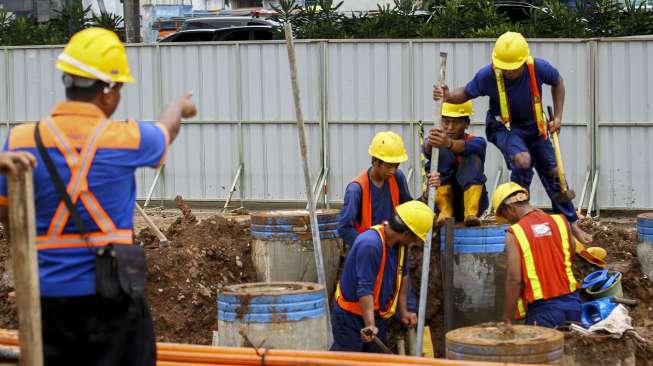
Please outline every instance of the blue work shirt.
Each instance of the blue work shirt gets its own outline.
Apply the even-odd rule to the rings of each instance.
[[[155,167],[162,163],[168,146],[169,137],[166,128],[159,124],[117,121],[111,121],[98,140],[98,148],[88,174],[88,188],[118,229],[133,230],[133,214],[136,196],[135,169],[146,166]],[[95,295],[95,252],[89,247],[75,248],[43,249],[38,251],[39,272],[41,297],[69,297]],[[37,165],[33,173],[37,235],[43,235],[47,232],[56,209],[60,202],[60,197],[34,143],[34,124],[24,124],[11,129],[3,151],[28,151],[37,158]],[[65,102],[58,105],[51,114],[54,124],[78,152],[100,121],[106,118],[101,110],[91,103]],[[41,128],[44,144],[65,185],[71,179],[71,172],[49,132],[43,133],[47,128]],[[89,232],[98,231],[98,227],[78,198],[76,207]],[[0,205],[7,205],[7,178],[0,175]],[[63,233],[78,233],[73,220],[69,219]]]
[[[350,182],[347,187],[345,192],[344,201],[339,217],[338,232],[346,246],[351,246],[360,233],[354,228],[354,223],[360,221],[362,198],[362,188],[358,183]],[[393,217],[394,213],[394,207],[392,203],[388,181],[384,182],[381,189],[370,181],[372,209],[372,225],[376,225]],[[404,173],[398,169],[395,174],[399,191],[399,204],[412,200]]]
[[[536,127],[536,123],[533,115],[532,100],[530,89],[530,75],[526,66],[523,72],[519,78],[512,80],[504,78],[512,121],[511,125],[526,125]],[[464,89],[467,96],[473,99],[482,96],[489,96],[489,109],[486,118],[486,122],[496,121],[495,116],[501,116],[500,109],[499,99],[495,75],[491,64],[485,66],[479,70],[473,79],[466,85]],[[542,94],[542,84],[554,86],[558,84],[560,77],[558,70],[545,60],[538,58],[534,58],[536,79],[540,95]]]
[[[356,239],[346,258],[344,268],[340,280],[340,287],[342,295],[346,301],[358,301],[360,297],[373,294],[374,287],[380,266],[382,253],[381,238],[375,230],[371,229],[360,234]],[[399,245],[395,245],[391,247],[386,244],[386,260],[379,301],[383,310],[394,293],[396,282],[397,269],[399,250]],[[402,271],[404,275],[408,275],[405,256]]]

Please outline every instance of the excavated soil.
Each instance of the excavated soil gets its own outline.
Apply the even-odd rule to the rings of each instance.
[[[158,238],[148,229],[141,230],[135,239],[146,248],[148,263],[147,292],[159,341],[210,344],[212,331],[217,329],[216,310],[216,292],[226,285],[256,281],[251,255],[250,237],[247,226],[218,216],[210,216],[200,220],[179,197],[176,204],[183,214],[167,226],[158,216],[154,218],[172,243],[167,247],[159,248]],[[644,339],[653,340],[653,283],[642,275],[637,256],[637,243],[635,219],[605,219],[601,221],[583,220],[582,227],[594,235],[594,245],[604,247],[608,253],[607,261],[610,269],[621,271],[624,296],[638,300],[638,305],[629,308],[635,329]],[[653,344],[641,342],[629,336],[619,340],[603,338],[587,338],[566,334],[566,353],[574,355],[575,361],[585,365],[620,364],[616,361],[634,354],[638,365],[653,365]],[[432,250],[427,313],[427,323],[431,329],[432,339],[436,354],[442,356],[444,335],[442,307],[442,275],[440,269],[440,250]],[[17,328],[14,291],[8,264],[8,248],[4,233],[0,232],[0,328]],[[418,297],[422,259],[422,248],[417,246],[411,249],[409,259],[412,284]],[[575,255],[574,272],[579,281],[595,269]],[[395,324],[390,334],[396,334],[399,327]],[[389,337],[389,346],[394,346],[394,337]],[[169,216],[164,221],[171,222]]]
[[[180,196],[176,198],[177,206],[182,213],[164,232],[170,242],[170,246],[160,248],[158,240],[148,229],[142,229],[135,239],[145,247],[148,262],[147,293],[153,316],[158,341],[201,344],[211,344],[212,330],[217,330],[216,298],[218,290],[227,285],[240,283],[253,282],[256,278],[250,252],[251,248],[248,228],[219,216],[210,217],[199,221]]]

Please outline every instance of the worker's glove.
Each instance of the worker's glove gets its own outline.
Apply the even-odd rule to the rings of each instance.
[[[365,343],[367,343],[372,342],[374,338],[378,333],[378,328],[375,326],[371,325],[364,328],[360,331],[361,336],[361,340]]]

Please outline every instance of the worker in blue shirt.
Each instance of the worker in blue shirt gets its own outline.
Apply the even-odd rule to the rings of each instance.
[[[443,225],[447,217],[455,217],[457,221],[464,221],[465,226],[476,226],[480,225],[479,215],[488,208],[489,202],[485,186],[486,178],[484,171],[486,148],[487,144],[484,138],[475,136],[466,132],[470,124],[470,118],[473,113],[473,108],[471,100],[461,104],[443,103],[441,121],[441,126],[431,129],[428,138],[425,142],[423,151],[427,159],[426,168],[428,173],[430,169],[431,150],[434,147],[439,149],[437,170],[439,174],[441,184],[437,187],[436,204],[439,212],[437,221],[437,225]]]
[[[164,110],[156,124],[110,120],[120,101],[122,84],[136,82],[130,72],[126,49],[115,33],[101,28],[88,28],[75,34],[58,57],[56,66],[61,72],[67,100],[58,104],[49,115],[37,124],[31,123],[22,124],[9,131],[4,151],[29,153],[38,158],[33,176],[37,234],[35,243],[38,259],[44,359],[46,365],[154,365],[156,361],[155,337],[152,320],[141,287],[134,282],[145,278],[143,257],[129,258],[129,269],[122,273],[122,258],[99,260],[103,253],[139,253],[133,249],[133,218],[136,194],[135,170],[140,167],[157,167],[163,163],[169,145],[179,133],[181,119],[193,117],[197,111],[188,94],[174,101]],[[7,180],[0,176],[0,221],[7,222]],[[78,216],[72,216],[55,184],[58,175]],[[97,271],[99,263],[117,265],[106,272]],[[127,285],[113,274],[117,271],[129,277]]]
[[[405,176],[399,168],[399,164],[405,162],[408,158],[402,138],[396,133],[389,131],[383,131],[376,134],[369,146],[368,151],[371,157],[371,167],[360,172],[358,176],[347,186],[342,207],[339,218],[338,232],[346,247],[351,247],[358,235],[373,226],[393,217],[395,212],[395,207],[412,199]],[[409,309],[417,311],[417,300],[411,285],[409,282]],[[435,174],[429,177],[429,184],[435,186],[439,185],[439,176]]]
[[[565,89],[563,80],[556,68],[543,59],[531,57],[527,42],[520,33],[506,32],[497,39],[493,52],[491,64],[484,66],[466,86],[450,91],[446,85],[434,85],[433,99],[457,104],[482,96],[489,96],[489,108],[486,118],[486,137],[500,149],[511,172],[511,180],[528,190],[534,175],[534,167],[552,203],[554,211],[563,214],[571,224],[573,234],[580,242],[588,244],[593,238],[578,225],[578,217],[572,202],[559,202],[555,198],[561,190],[557,175],[557,167],[552,145],[546,132],[556,132],[560,130],[564,104]],[[547,123],[543,114],[542,101],[542,84],[550,85],[554,107],[554,119]]]
[[[406,247],[414,242],[424,242],[433,224],[435,214],[427,205],[420,201],[409,201],[396,207],[396,213],[388,220],[365,231],[357,237],[346,259],[344,269],[338,283],[331,317],[334,340],[331,350],[338,351],[365,352],[380,352],[372,342],[373,338],[366,331],[379,338],[382,342],[386,343],[387,320],[398,313],[401,323],[407,326],[414,326],[417,322],[417,315],[407,308],[408,284],[406,265]]]
[[[389,219],[394,215],[396,206],[412,199],[404,173],[399,168],[400,163],[407,161],[408,157],[401,136],[391,131],[384,131],[376,134],[368,148],[368,152],[371,157],[371,167],[361,171],[357,177],[347,185],[339,218],[338,232],[346,246],[350,247],[358,235],[372,226]],[[429,177],[429,184],[433,186],[439,185],[439,176],[435,174]]]

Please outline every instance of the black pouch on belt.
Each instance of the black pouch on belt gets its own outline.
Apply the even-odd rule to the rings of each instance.
[[[97,294],[103,298],[117,300],[121,300],[126,296],[134,300],[142,298],[144,294],[145,274],[145,257],[143,247],[136,245],[109,244],[111,245],[98,249],[96,253],[96,288]]]
[[[143,248],[137,245],[110,244],[96,249],[96,291],[99,296],[105,299],[120,301],[128,297],[134,300],[141,299],[144,293],[145,273],[145,257]],[[62,180],[51,158],[44,147],[40,134],[40,123],[36,124],[34,135],[35,141],[40,155],[57,190],[71,215],[79,233],[86,239],[87,229],[70,197]],[[94,249],[91,243],[87,242],[90,250]]]

